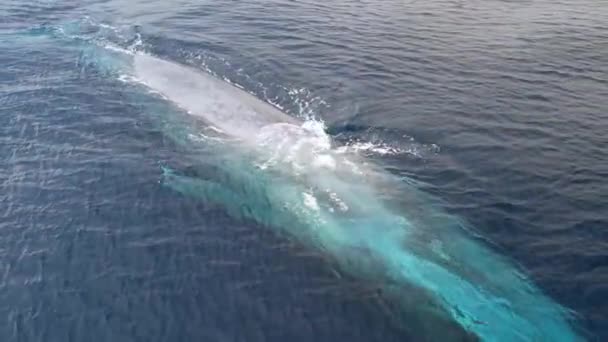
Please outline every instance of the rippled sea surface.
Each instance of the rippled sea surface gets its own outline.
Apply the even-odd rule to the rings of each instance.
[[[296,117],[312,116],[324,120],[334,140],[355,150],[392,173],[420,181],[424,190],[441,200],[446,210],[466,220],[494,249],[518,263],[545,293],[575,312],[591,340],[608,340],[608,2],[597,0],[547,1],[346,0],[252,1],[139,0],[29,1],[4,0],[0,5],[0,341],[389,341],[418,340],[396,323],[382,299],[364,284],[338,277],[324,258],[254,223],[231,218],[222,208],[177,193],[159,183],[162,164],[188,166],[189,160],[164,133],[163,119],[150,114],[150,105],[179,115],[171,104],[140,98],[131,85],[92,66],[86,52],[72,46],[79,41],[103,42],[154,54],[164,59],[204,69],[233,82]]]

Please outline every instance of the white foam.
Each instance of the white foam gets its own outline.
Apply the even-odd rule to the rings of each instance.
[[[126,74],[121,74],[118,76],[118,80],[124,83],[137,84],[141,84],[142,82],[138,79],[132,75]]]
[[[382,142],[374,142],[362,140],[351,141],[344,145],[337,148],[335,152],[345,154],[351,153],[360,154],[372,154],[384,156],[405,155],[409,155],[418,158],[423,158],[430,154],[438,153],[440,149],[438,145],[434,144],[427,145],[414,142],[412,138],[411,140],[405,143],[393,144]]]
[[[336,169],[336,161],[331,155],[327,154],[323,154],[316,156],[316,157],[313,162],[313,166],[316,168],[324,168],[333,170]]]
[[[331,200],[337,205],[339,210],[343,212],[345,212],[349,210],[349,208],[344,201],[342,201],[336,193],[331,191],[328,188],[328,193]]]
[[[353,153],[368,152],[377,154],[382,155],[395,155],[407,153],[408,151],[405,149],[388,145],[383,143],[375,143],[363,141],[357,141],[337,148],[338,153]]]
[[[315,211],[319,211],[320,209],[319,205],[316,198],[311,194],[307,192],[303,192],[305,193],[302,193],[303,197],[304,205],[309,208]]]

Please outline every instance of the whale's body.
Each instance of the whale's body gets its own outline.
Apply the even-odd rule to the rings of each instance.
[[[246,92],[207,73],[142,53],[134,53],[132,62],[134,76],[147,86],[190,114],[197,116],[235,140],[230,142],[227,149],[241,152],[221,157],[217,165],[224,175],[213,180],[184,176],[170,170],[165,170],[165,183],[175,189],[220,204],[229,213],[244,219],[250,219],[287,234],[308,246],[321,251],[333,259],[343,272],[364,279],[370,279],[400,298],[399,290],[412,289],[429,300],[414,302],[420,312],[428,312],[452,323],[476,338],[486,341],[577,341],[582,339],[571,326],[566,311],[539,290],[508,261],[468,235],[457,220],[423,199],[414,199],[421,192],[406,184],[391,187],[388,175],[384,175],[360,159],[339,153],[332,149],[330,138],[315,126],[301,122]],[[411,207],[391,208],[382,197],[390,188],[401,188],[405,197],[412,198]],[[434,340],[446,340],[444,335]]]

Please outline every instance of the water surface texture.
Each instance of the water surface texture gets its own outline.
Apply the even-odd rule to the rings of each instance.
[[[446,322],[447,337],[431,333],[436,322],[425,319],[426,296],[411,288],[410,307],[399,302],[380,284],[343,272],[331,257],[267,226],[290,222],[271,209],[265,217],[239,214],[216,193],[189,195],[201,185],[190,180],[217,179],[237,184],[233,173],[222,172],[232,151],[215,148],[222,135],[188,113],[205,100],[174,91],[182,105],[151,91],[132,69],[132,54],[144,53],[224,79],[287,113],[296,122],[323,120],[336,152],[375,166],[403,183],[365,200],[375,215],[385,209],[374,204],[387,197],[395,208],[420,212],[420,223],[428,219],[410,188],[420,191],[424,204],[461,220],[462,235],[504,257],[552,301],[568,310],[573,329],[589,340],[608,340],[608,4],[596,0],[560,1],[257,1],[19,1],[7,0],[0,5],[0,341],[400,341],[467,340],[472,338]],[[261,162],[243,157],[239,166],[253,176],[273,166],[277,158]],[[261,135],[269,151],[282,141],[270,129]],[[328,194],[334,219],[341,220],[342,202]],[[246,195],[262,208],[267,204],[249,186]],[[238,193],[221,197],[233,204],[245,199]],[[429,244],[440,256],[442,244]],[[315,206],[307,196],[303,204]]]

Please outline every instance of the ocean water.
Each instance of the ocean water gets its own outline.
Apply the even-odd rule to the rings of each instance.
[[[211,141],[214,133],[168,100],[150,93],[119,70],[123,52],[143,52],[223,78],[300,120],[321,119],[338,148],[358,155],[434,197],[439,207],[469,223],[469,234],[512,261],[549,297],[572,311],[573,320],[588,340],[608,340],[608,53],[608,4],[601,1],[354,1],[200,1],[10,1],[0,3],[0,341],[409,341],[434,340],[413,330],[399,316],[399,309],[372,284],[341,274],[327,257],[253,221],[233,216],[226,208],[176,191],[162,182],[168,168],[192,175],[214,172],[191,146],[192,140]]]

